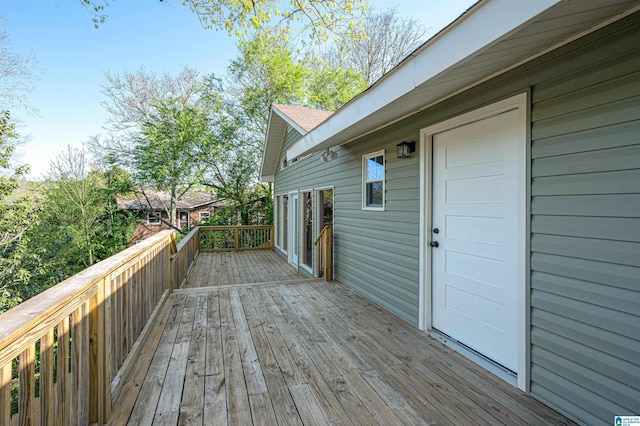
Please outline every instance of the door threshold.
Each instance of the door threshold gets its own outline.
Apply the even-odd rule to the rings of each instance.
[[[517,374],[509,369],[499,364],[487,357],[458,341],[443,333],[435,329],[427,330],[427,334],[431,337],[439,341],[483,368],[503,380],[515,387],[518,387]]]

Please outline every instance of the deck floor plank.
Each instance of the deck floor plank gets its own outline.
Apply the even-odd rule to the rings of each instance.
[[[238,344],[235,324],[233,318],[233,314],[229,296],[229,290],[221,290],[219,296],[220,316],[222,335],[223,354],[225,374],[225,383],[227,398],[227,413],[228,423],[232,425],[243,425],[252,424],[251,412],[247,388]]]
[[[201,253],[188,279],[187,289],[177,289],[165,308],[157,338],[149,339],[140,358],[140,367],[147,376],[135,378],[140,392],[122,394],[137,398],[135,403],[117,401],[113,424],[150,425],[263,425],[460,424],[531,424],[568,425],[572,422],[437,341],[339,284],[304,278],[272,252]]]
[[[207,329],[206,352],[204,403],[203,413],[208,425],[227,425],[227,410],[223,348],[222,339],[221,320],[218,296],[218,293],[207,293]]]
[[[171,306],[171,312],[167,321],[167,324],[157,347],[151,363],[131,414],[128,421],[128,425],[142,425],[140,426],[152,425],[161,391],[166,375],[178,331],[178,327],[180,323],[187,297],[182,295],[176,295],[174,302]]]
[[[269,417],[273,414],[274,418],[272,424],[301,424],[301,419],[286,382],[283,376],[283,372],[280,368],[273,348],[263,328],[252,300],[249,296],[249,292],[244,290],[240,296],[245,313],[249,330],[250,336],[255,345],[255,354],[262,368],[265,380],[265,384],[271,397],[272,408],[266,413]],[[283,347],[275,347],[276,353],[283,354]]]
[[[275,252],[267,250],[258,250],[254,251],[200,253],[197,258],[192,270],[187,279],[186,288],[198,288],[216,286],[225,286],[237,284],[242,284],[297,280],[304,277],[279,257]]]

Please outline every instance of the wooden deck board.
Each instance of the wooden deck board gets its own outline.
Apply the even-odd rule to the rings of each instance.
[[[194,268],[189,280],[195,287],[176,291],[167,307],[166,324],[161,337],[149,340],[149,352],[140,358],[151,361],[134,404],[117,401],[113,424],[155,424],[239,425],[418,424],[572,424],[568,420],[425,334],[340,285],[317,280],[304,280],[280,260],[270,269],[265,259],[250,253],[222,253],[230,256],[200,256],[198,266],[225,269],[207,272]],[[239,283],[263,278],[264,284]],[[216,279],[216,287],[196,287],[210,283]],[[234,272],[234,268],[248,269],[244,274]],[[129,417],[119,407],[131,411]]]
[[[275,252],[267,250],[257,250],[255,251],[200,253],[187,280],[185,288],[196,288],[242,284],[298,280],[304,277],[279,257]]]

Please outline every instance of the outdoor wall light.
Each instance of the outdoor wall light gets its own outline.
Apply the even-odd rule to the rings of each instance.
[[[339,156],[337,152],[329,150],[330,149],[324,149],[322,154],[321,157],[321,161],[323,162],[327,162],[327,161],[336,159]]]
[[[411,153],[415,152],[415,148],[416,142],[410,142],[404,141],[397,145],[397,158],[409,158],[411,157]]]

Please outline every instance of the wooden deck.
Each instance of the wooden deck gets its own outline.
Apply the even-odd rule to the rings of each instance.
[[[284,282],[304,278],[295,269],[281,259],[273,250],[260,250],[258,251],[224,252],[208,253],[200,253],[198,258],[187,280],[185,288],[220,286],[249,283]]]
[[[252,425],[401,424],[518,425],[571,424],[568,420],[424,334],[339,284],[314,279],[294,282],[178,289],[171,297],[137,362],[134,375],[126,384],[114,408],[110,424],[151,425]]]

